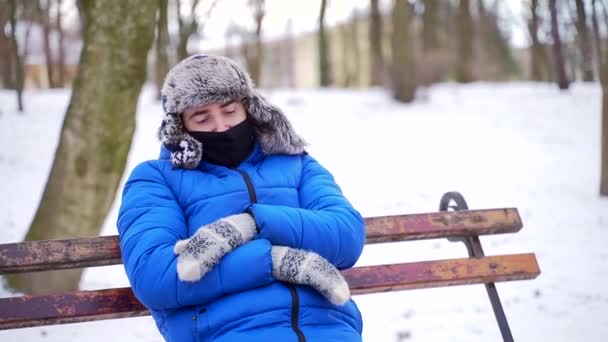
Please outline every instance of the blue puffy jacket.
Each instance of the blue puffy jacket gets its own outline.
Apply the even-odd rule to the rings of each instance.
[[[203,162],[194,170],[174,168],[168,159],[169,153],[164,149],[160,159],[142,163],[134,169],[124,188],[118,223],[123,263],[135,295],[151,311],[159,330],[167,341],[360,341],[362,328],[361,314],[352,300],[343,306],[334,306],[310,287],[292,285],[277,281],[272,275],[271,245],[281,245],[315,251],[342,270],[353,266],[362,252],[365,236],[363,219],[343,196],[330,173],[309,155],[266,155],[257,144],[254,151],[238,168],[232,169]],[[220,262],[198,282],[183,282],[178,279],[173,245],[179,240],[191,237],[200,227],[223,217],[243,212],[250,207],[260,231],[257,237],[223,257]]]

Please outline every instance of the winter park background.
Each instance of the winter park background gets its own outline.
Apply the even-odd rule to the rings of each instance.
[[[518,207],[525,227],[517,234],[481,237],[487,255],[534,252],[542,273],[537,279],[496,284],[516,341],[607,341],[608,331],[608,197],[599,197],[601,152],[602,87],[596,75],[595,81],[583,82],[578,57],[566,60],[568,78],[572,81],[566,91],[558,89],[556,77],[531,82],[528,59],[515,59],[522,69],[507,80],[492,78],[494,67],[488,67],[471,82],[458,82],[449,74],[431,85],[417,85],[414,100],[404,103],[395,99],[393,89],[384,85],[361,86],[370,79],[358,79],[348,86],[345,74],[334,67],[334,84],[324,88],[312,82],[312,72],[295,62],[295,79],[281,80],[269,77],[263,92],[286,113],[298,132],[310,143],[308,151],[332,172],[344,193],[364,217],[436,211],[443,192],[455,190],[463,193],[471,209]],[[72,91],[69,87],[52,89],[31,81],[24,91],[24,112],[18,112],[15,90],[0,90],[0,208],[0,243],[23,241],[36,211],[50,172]],[[354,296],[364,318],[363,341],[499,341],[501,337],[483,285],[476,285]],[[163,341],[150,317],[0,331],[0,341]],[[160,146],[155,135],[163,114],[153,77],[143,87],[135,111],[136,127],[119,190],[100,230],[101,235],[117,235],[116,218],[124,179],[139,162],[157,157]],[[461,257],[467,257],[464,245],[443,240],[367,245],[357,266]],[[81,290],[129,286],[122,266],[88,268],[80,281]],[[580,56],[573,52],[580,37],[570,24],[563,23],[566,56]],[[529,18],[530,1],[517,1],[518,5],[503,6],[500,13]],[[337,14],[352,5],[335,0],[329,6],[331,25],[345,20]],[[3,281],[0,285],[0,298],[17,295]],[[220,3],[208,20],[218,20],[228,5]],[[392,1],[380,2],[382,14],[390,16]],[[543,8],[544,25],[549,25],[549,11]],[[268,17],[272,18],[272,1],[266,2]],[[368,2],[358,1],[363,16]],[[549,37],[543,38],[550,54]],[[67,3],[65,12],[74,14]]]

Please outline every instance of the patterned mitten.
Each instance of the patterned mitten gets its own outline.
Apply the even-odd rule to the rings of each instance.
[[[177,262],[177,271],[179,278],[183,281],[187,281],[192,282],[200,280],[212,267],[216,265],[225,254],[251,240],[256,232],[256,226],[255,221],[251,215],[247,213],[243,213],[226,217],[207,225],[201,227],[191,238],[178,241],[174,247],[174,253],[179,255]]]
[[[273,267],[273,275],[277,280],[295,284],[311,286],[328,299],[332,304],[339,305],[344,305],[350,298],[350,290],[346,281],[336,267],[319,255],[314,252],[280,246],[272,246],[271,250]]]

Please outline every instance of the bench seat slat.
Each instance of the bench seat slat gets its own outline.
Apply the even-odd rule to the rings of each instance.
[[[540,272],[534,254],[517,254],[515,255],[490,256],[477,259],[468,258],[374,266],[358,267],[343,272],[349,283],[353,294],[423,288],[442,286],[529,279],[535,278]],[[49,295],[0,298],[0,329],[7,329],[78,322],[105,319],[141,316],[150,314],[134,296],[130,288],[112,289],[76,292],[57,295]]]
[[[481,258],[467,258],[431,261],[375,266],[359,267],[347,270],[343,272],[349,283],[353,294],[361,294],[412,289],[428,288],[446,286],[533,279],[540,274],[540,270],[535,255],[531,254],[521,254],[494,256],[488,256]]]
[[[149,315],[149,311],[136,299],[131,288],[119,288],[89,291],[80,291],[61,294],[14,297],[0,299],[0,330],[38,326],[82,322],[107,319],[134,317]]]
[[[430,213],[366,218],[367,244],[387,242],[438,238],[450,236],[462,236],[511,233],[519,231],[523,226],[517,209],[513,208],[500,209],[478,210]],[[118,236],[103,236],[99,237],[41,241],[33,241],[0,245],[0,274],[15,273],[112,265],[121,263]]]

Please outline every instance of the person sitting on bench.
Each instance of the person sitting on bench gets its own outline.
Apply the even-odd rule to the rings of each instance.
[[[158,135],[162,144],[160,159],[142,162],[134,169],[125,185],[117,224],[124,267],[136,297],[150,310],[160,332],[167,341],[361,341],[362,321],[360,312],[350,295],[349,287],[339,271],[353,266],[361,254],[365,241],[364,220],[344,196],[331,174],[304,150],[305,142],[295,131],[282,111],[259,94],[247,73],[231,60],[222,56],[195,55],[180,62],[168,72],[161,93],[165,115]]]

